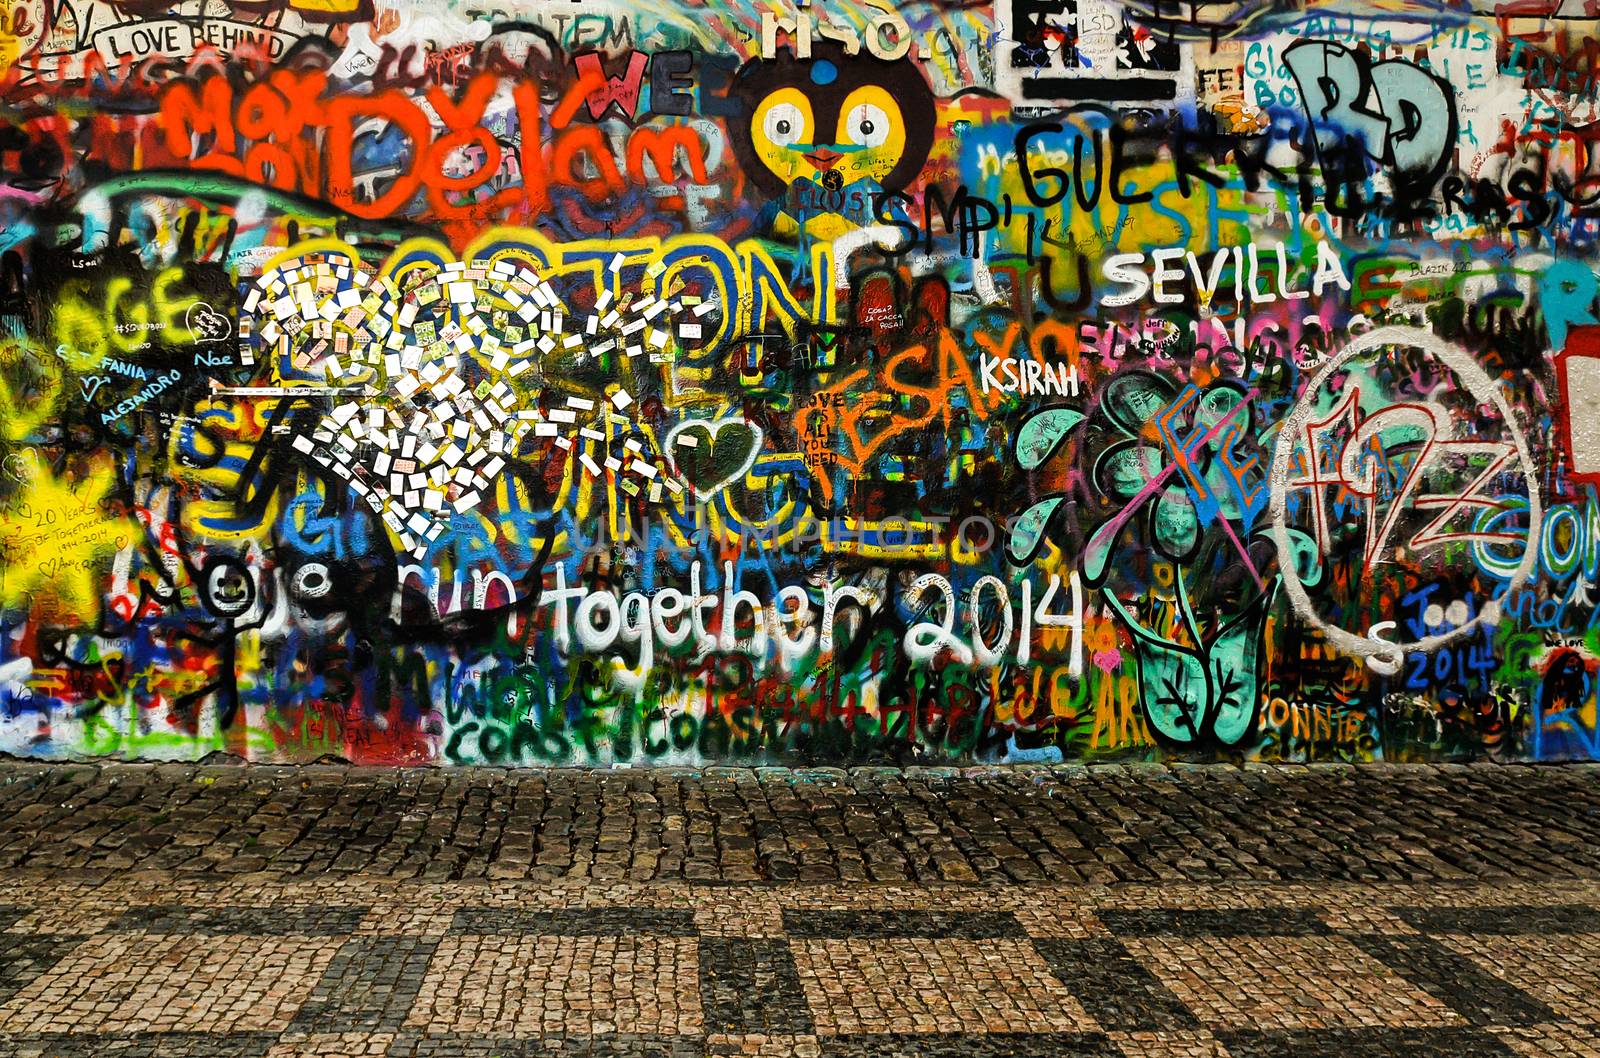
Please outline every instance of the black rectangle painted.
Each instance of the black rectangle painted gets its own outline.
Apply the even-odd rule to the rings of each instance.
[[[1115,933],[1128,936],[1233,937],[1246,936],[1305,936],[1330,934],[1332,930],[1312,910],[1274,907],[1258,909],[1167,909],[1157,908],[1099,911],[1096,916]]]
[[[278,1042],[277,1034],[261,1033],[174,1032],[142,1032],[137,1033],[97,1034],[92,1033],[0,1034],[0,1053],[9,1058],[263,1058]]]
[[[706,1032],[717,1034],[809,1034],[813,1029],[813,1021],[788,942],[782,939],[727,937],[702,937],[699,943],[700,988]]]
[[[971,912],[886,910],[880,911],[786,910],[784,914],[785,931],[794,939],[910,938],[961,939],[973,940],[1026,937],[1026,932],[1014,916],[1006,912]]]
[[[1468,958],[1427,937],[1405,937],[1356,936],[1349,939],[1361,950],[1382,962],[1400,976],[1450,1007],[1475,1026],[1498,1025],[1519,1026],[1555,1022],[1559,1016],[1543,1003],[1490,973]]]
[[[1023,98],[1029,100],[1066,100],[1088,102],[1111,102],[1170,101],[1176,97],[1176,80],[1164,77],[1120,77],[1056,76],[1052,77],[1023,77],[1021,81]]]
[[[295,1029],[319,1033],[339,1033],[399,1028],[406,1021],[439,941],[423,937],[374,936],[350,938],[334,955],[314,990],[295,1017]]]
[[[1465,906],[1438,908],[1394,908],[1395,913],[1414,928],[1427,933],[1510,935],[1558,933],[1600,933],[1600,909],[1587,905],[1557,905],[1544,907],[1520,905],[1516,906]]]
[[[1075,940],[1035,938],[1033,944],[1045,959],[1055,977],[1066,986],[1103,1029],[1128,1031],[1163,1030],[1199,1027],[1199,1020],[1159,979],[1118,941],[1110,937]]]
[[[83,937],[48,934],[22,935],[6,934],[0,941],[0,1003],[9,1000],[38,977],[47,971],[83,941]]]
[[[1329,1030],[1220,1032],[1216,1034],[1232,1058],[1511,1058],[1515,1053],[1492,1034],[1463,1029],[1383,1029],[1333,1029]]]
[[[1120,1058],[1125,1053],[1106,1036],[1098,1033],[993,1033],[989,1034],[866,1034],[824,1038],[820,1041],[823,1058],[988,1058]]]
[[[659,936],[692,937],[699,933],[692,910],[639,907],[605,907],[544,910],[517,908],[463,908],[455,911],[450,931],[455,934],[534,935],[569,936],[625,936],[645,934]]]
[[[356,906],[273,906],[269,907],[155,905],[130,909],[111,922],[107,928],[111,931],[142,931],[151,933],[178,934],[279,936],[293,935],[332,936],[351,934],[359,927],[369,909]]]
[[[555,1035],[522,1038],[450,1033],[401,1033],[390,1046],[384,1058],[705,1058],[707,1052],[703,1038],[696,1036],[657,1036],[637,1034]]]

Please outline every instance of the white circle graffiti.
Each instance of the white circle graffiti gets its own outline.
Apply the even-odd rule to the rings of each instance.
[[[1420,349],[1450,369],[1480,405],[1492,405],[1501,415],[1516,451],[1521,473],[1530,484],[1538,480],[1531,453],[1508,404],[1487,374],[1466,351],[1421,328],[1397,325],[1378,328],[1358,336],[1322,367],[1281,425],[1270,476],[1270,512],[1272,533],[1279,552],[1283,583],[1296,613],[1346,654],[1400,665],[1408,652],[1430,653],[1472,633],[1483,622],[1495,615],[1497,608],[1491,602],[1469,621],[1451,630],[1403,644],[1359,635],[1322,620],[1301,580],[1291,549],[1286,522],[1289,462],[1302,432],[1315,414],[1315,398],[1329,378],[1351,360],[1381,347],[1395,345]],[[1542,513],[1537,487],[1528,488],[1528,545],[1503,594],[1512,595],[1526,583],[1535,566]]]

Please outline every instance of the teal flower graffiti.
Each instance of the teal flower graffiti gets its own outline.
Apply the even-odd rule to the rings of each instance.
[[[1133,641],[1142,706],[1152,729],[1168,743],[1197,747],[1239,745],[1254,729],[1260,703],[1258,666],[1266,622],[1279,584],[1278,561],[1291,560],[1308,586],[1320,579],[1320,560],[1308,535],[1291,533],[1292,555],[1282,557],[1257,523],[1267,504],[1263,454],[1254,433],[1252,391],[1233,384],[1182,385],[1150,372],[1120,373],[1103,387],[1093,418],[1068,408],[1037,412],[1018,432],[1017,460],[1027,470],[1050,456],[1067,433],[1084,425],[1084,454],[1095,489],[1119,508],[1090,534],[1081,554],[1082,573]],[[1041,499],[1014,524],[1008,551],[1013,561],[1030,561],[1042,545],[1048,523],[1067,498],[1062,493]]]

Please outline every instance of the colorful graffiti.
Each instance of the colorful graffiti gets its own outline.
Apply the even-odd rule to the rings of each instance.
[[[1600,757],[1600,84],[1594,8],[1445,4],[1155,5],[1074,0],[907,4],[435,4],[306,0],[237,5],[0,0],[0,751],[28,755],[464,764],[1145,759],[1355,760]]]

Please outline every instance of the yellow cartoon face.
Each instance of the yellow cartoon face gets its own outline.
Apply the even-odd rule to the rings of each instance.
[[[875,84],[856,88],[846,99],[841,108],[833,149],[842,155],[841,165],[845,182],[868,178],[882,184],[899,163],[904,153],[906,140],[905,125],[898,105],[886,89]]]
[[[799,60],[783,51],[777,59],[752,62],[738,77],[732,93],[749,102],[749,120],[735,125],[734,148],[754,182],[772,195],[800,181],[832,191],[867,182],[886,189],[900,189],[919,172],[931,143],[934,115],[932,94],[913,63],[881,61],[865,55],[849,56],[835,46],[818,44],[809,60]]]
[[[757,155],[763,164],[786,184],[815,172],[807,162],[805,153],[811,148],[815,125],[810,102],[798,88],[786,87],[773,92],[760,102],[752,119],[752,139]]]
[[[821,138],[810,99],[796,87],[785,87],[772,92],[759,103],[752,121],[752,141],[760,161],[786,184],[801,178],[824,184],[826,172],[837,171],[844,185],[863,178],[882,183],[901,161],[907,140],[900,108],[888,91],[879,85],[858,87],[844,100],[829,138]]]

